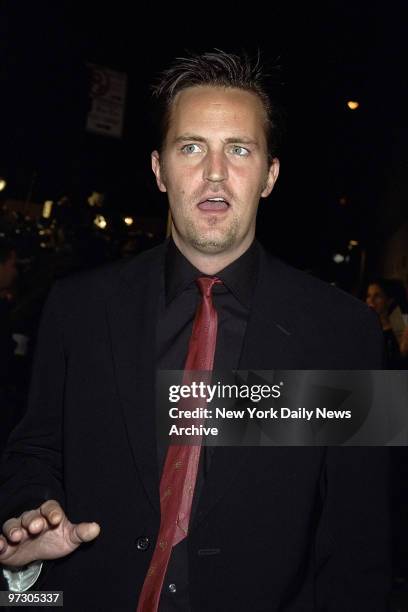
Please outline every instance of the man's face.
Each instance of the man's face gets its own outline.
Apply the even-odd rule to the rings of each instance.
[[[169,127],[161,157],[156,150],[152,155],[152,165],[160,191],[168,193],[173,222],[173,237],[178,247],[187,257],[193,250],[205,254],[230,253],[237,257],[249,247],[254,237],[257,210],[260,197],[268,197],[278,176],[279,164],[277,158],[268,166],[265,130],[265,111],[257,96],[247,91],[206,86],[196,86],[182,91],[177,95],[173,104]]]

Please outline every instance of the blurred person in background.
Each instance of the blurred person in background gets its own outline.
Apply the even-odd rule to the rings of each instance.
[[[383,333],[385,349],[385,367],[388,369],[403,369],[407,364],[405,360],[408,354],[408,340],[407,329],[404,323],[403,313],[407,311],[406,302],[405,291],[401,282],[397,280],[393,279],[378,278],[370,282],[367,289],[366,298],[366,304],[375,311],[379,318]]]
[[[17,275],[17,256],[13,245],[4,239],[0,239],[0,244],[0,416],[1,420],[0,435],[0,454],[2,450],[8,434],[12,426],[12,420],[11,403],[8,398],[10,381],[12,375],[15,344],[12,336],[11,321],[10,317],[11,313],[13,296],[12,291]]]
[[[383,331],[386,369],[402,369],[407,366],[408,348],[408,327],[404,327],[404,314],[406,310],[406,300],[404,287],[400,281],[393,279],[377,278],[369,283],[366,295],[366,303],[377,313]],[[408,541],[408,494],[406,484],[408,480],[408,449],[404,446],[396,446],[390,449],[391,465],[391,499],[393,534],[393,554],[394,580],[395,586],[404,586],[408,580],[408,563],[407,559]]]
[[[16,252],[12,244],[4,240],[0,241],[0,386],[4,387],[8,380],[14,351],[14,342],[12,338],[10,319],[10,315],[13,295],[11,290],[17,277],[17,259]]]

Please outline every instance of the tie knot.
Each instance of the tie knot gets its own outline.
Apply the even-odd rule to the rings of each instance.
[[[196,279],[197,284],[203,297],[210,297],[212,289],[215,284],[222,284],[222,280],[217,277],[213,277],[203,276]]]

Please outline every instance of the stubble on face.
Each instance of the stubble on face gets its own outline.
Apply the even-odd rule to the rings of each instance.
[[[277,176],[277,170],[273,176],[268,165],[264,127],[264,110],[259,101],[252,93],[239,90],[208,87],[197,87],[182,91],[173,105],[170,127],[161,151],[153,153],[153,168],[161,192],[167,192],[172,213],[172,235],[177,246],[190,260],[194,260],[195,254],[201,258],[207,255],[222,256],[222,263],[239,256],[250,244],[255,233],[256,214],[260,198],[268,195]],[[222,197],[228,204],[229,209],[212,213],[209,208],[201,208],[200,204],[217,196]],[[197,147],[192,151],[183,151],[188,146]],[[236,155],[235,147],[243,149]],[[198,263],[203,265],[205,260],[199,258]],[[217,258],[210,257],[212,263]]]
[[[187,240],[190,245],[202,254],[218,254],[227,251],[236,244],[240,228],[240,220],[238,215],[232,209],[227,226],[224,219],[220,219],[217,215],[209,216],[206,220],[206,229],[200,228],[196,217],[193,213],[195,205],[201,198],[202,193],[194,193],[191,198],[191,209],[185,213],[183,220],[183,240]],[[259,190],[259,199],[267,184],[268,172],[266,167],[264,179]],[[162,176],[164,181],[167,182],[164,158],[162,155],[160,162]],[[177,236],[181,234],[177,226],[177,220],[173,218],[173,230],[176,234],[175,238],[177,243]],[[229,189],[224,189],[231,200],[237,201],[237,196],[231,193]],[[214,197],[217,196],[218,186],[214,191]]]
[[[228,226],[221,232],[216,228],[219,223],[219,219],[211,216],[207,219],[207,225],[209,230],[206,234],[200,233],[199,229],[193,219],[189,218],[185,219],[185,229],[186,237],[191,245],[202,253],[215,254],[223,252],[231,248],[235,243],[237,238],[239,226],[239,219],[233,214]]]

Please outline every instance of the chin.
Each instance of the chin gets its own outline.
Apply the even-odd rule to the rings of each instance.
[[[235,242],[234,237],[226,236],[221,237],[219,236],[208,236],[200,235],[190,239],[190,244],[197,250],[203,253],[210,253],[212,254],[221,253],[231,248]]]

